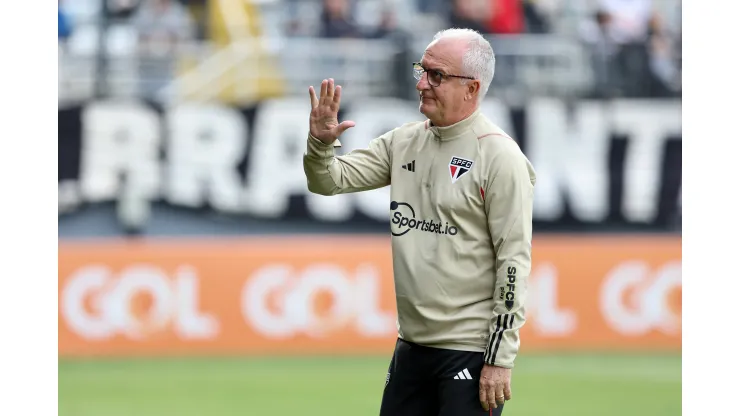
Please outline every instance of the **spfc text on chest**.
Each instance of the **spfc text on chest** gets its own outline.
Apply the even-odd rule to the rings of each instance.
[[[449,169],[451,177],[452,183],[454,183],[464,175],[472,169],[473,161],[458,157],[453,156],[449,164]]]

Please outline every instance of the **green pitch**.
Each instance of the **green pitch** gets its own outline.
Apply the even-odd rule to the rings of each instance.
[[[317,416],[377,416],[389,357],[357,357],[303,358],[198,359],[94,361],[59,360],[59,416],[280,416],[284,415]],[[613,416],[633,415],[670,416],[681,414],[681,355],[522,355],[513,374],[513,400],[507,404],[504,416]]]

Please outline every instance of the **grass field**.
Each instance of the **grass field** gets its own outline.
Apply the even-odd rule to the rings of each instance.
[[[59,360],[59,416],[225,416],[229,415],[376,416],[389,357],[333,358],[192,359],[96,361]],[[513,374],[513,400],[507,404],[505,416],[620,416],[629,415],[672,416],[681,414],[681,355],[522,355]]]

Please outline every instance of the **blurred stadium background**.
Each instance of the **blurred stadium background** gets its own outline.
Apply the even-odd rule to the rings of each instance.
[[[70,416],[376,415],[395,336],[393,289],[389,250],[387,190],[327,198],[307,193],[300,160],[307,134],[308,88],[331,76],[344,86],[343,117],[358,122],[345,136],[345,150],[366,145],[370,139],[402,123],[419,119],[411,67],[436,31],[451,26],[475,28],[489,36],[497,56],[496,77],[482,110],[517,139],[539,173],[535,204],[534,268],[529,282],[528,319],[513,380],[514,400],[507,405],[506,415],[678,415],[681,408],[681,2],[677,0],[59,0],[59,415]]]

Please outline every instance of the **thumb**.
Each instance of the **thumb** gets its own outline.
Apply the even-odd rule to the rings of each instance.
[[[337,136],[341,135],[345,131],[355,126],[355,123],[352,121],[344,121],[334,128],[337,134]]]

